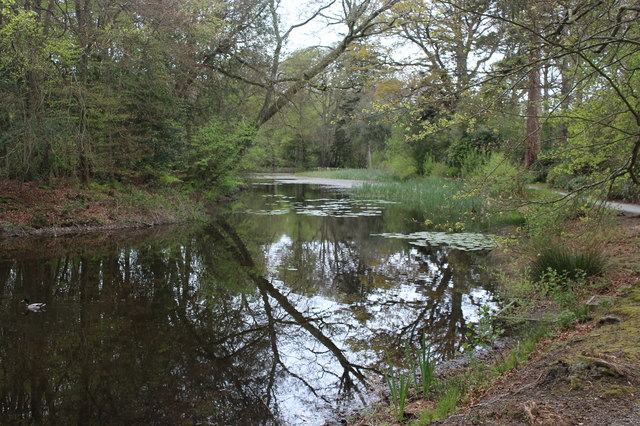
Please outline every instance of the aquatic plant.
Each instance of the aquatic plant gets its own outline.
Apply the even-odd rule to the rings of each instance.
[[[422,392],[424,396],[428,396],[436,382],[435,371],[436,365],[431,348],[426,341],[426,336],[423,335],[421,342],[421,349],[418,355],[418,363],[420,368],[422,384]]]
[[[445,245],[451,248],[467,251],[484,250],[493,248],[497,246],[498,240],[496,236],[488,234],[472,233],[466,233],[462,232],[456,233],[434,232],[416,232],[411,234],[391,233],[372,234],[372,236],[379,236],[387,238],[394,238],[411,240],[410,244],[417,246],[424,246],[424,247]]]
[[[399,421],[403,419],[406,402],[410,384],[410,379],[399,371],[397,376],[392,366],[389,366],[389,374],[385,374],[385,379],[390,391],[390,399],[394,410],[394,414],[397,420]]]
[[[380,182],[370,183],[366,182],[352,189],[354,196],[361,198],[386,200],[398,203],[392,209],[408,210],[410,215],[419,221],[423,221],[433,229],[442,230],[450,232],[459,231],[470,225],[476,228],[487,228],[507,224],[522,223],[522,216],[518,214],[503,214],[490,212],[486,207],[483,198],[470,195],[465,191],[465,186],[462,181],[446,179],[414,179],[402,182]]]
[[[384,170],[374,169],[335,169],[333,170],[324,170],[306,171],[297,174],[304,176],[317,177],[323,178],[338,179],[364,180],[375,181],[392,181],[399,178],[392,172]]]

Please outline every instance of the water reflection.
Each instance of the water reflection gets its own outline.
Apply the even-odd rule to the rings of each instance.
[[[150,423],[268,424],[295,423],[322,424],[336,419],[336,412],[370,400],[366,389],[385,354],[404,340],[417,341],[424,332],[443,358],[455,354],[464,342],[478,306],[491,301],[478,264],[482,255],[439,247],[415,247],[404,241],[371,236],[381,232],[413,232],[411,221],[388,216],[388,210],[372,202],[350,204],[342,193],[301,185],[267,185],[230,208],[235,212],[202,228],[91,236],[87,239],[72,238],[11,242],[0,250],[0,307],[0,412],[7,423]],[[20,301],[25,297],[48,304],[48,313],[24,315]],[[280,212],[276,215],[256,214],[273,208]],[[332,209],[340,214],[309,214]]]

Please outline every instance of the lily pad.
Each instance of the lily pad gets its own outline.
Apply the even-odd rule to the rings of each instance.
[[[381,236],[387,238],[392,238],[412,240],[408,243],[417,246],[429,247],[434,246],[447,246],[456,249],[467,251],[484,250],[491,249],[497,246],[497,239],[496,235],[475,233],[456,233],[434,232],[416,232],[409,234],[392,233],[372,234],[374,236]]]

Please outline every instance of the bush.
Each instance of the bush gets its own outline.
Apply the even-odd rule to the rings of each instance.
[[[438,162],[433,165],[431,172],[429,176],[433,178],[453,177],[458,173],[458,169],[454,167],[450,167],[443,163]]]
[[[520,170],[507,159],[503,153],[492,153],[484,165],[478,167],[468,180],[471,186],[478,188],[483,192],[492,197],[497,198],[511,198],[513,195],[522,197],[524,192],[525,182],[523,175]]]
[[[588,277],[600,275],[606,269],[606,261],[602,252],[594,248],[582,249],[572,249],[563,245],[551,243],[542,248],[531,266],[531,272],[534,279],[541,280],[550,273],[554,273],[561,276],[574,280],[583,277]]]
[[[397,154],[389,160],[389,167],[394,174],[397,175],[400,180],[405,180],[416,175],[417,169],[414,159],[407,155]]]
[[[490,154],[480,153],[476,151],[470,151],[464,158],[462,162],[461,169],[462,177],[467,178],[473,176],[476,171],[485,164],[490,158]]]
[[[636,203],[640,203],[640,187],[633,182],[630,178],[622,179],[622,178],[615,181],[615,182],[612,186],[608,195],[608,198],[613,199],[618,199],[630,202]]]
[[[184,162],[189,165],[186,171],[186,181],[192,184],[195,189],[207,192],[214,196],[231,191],[237,183],[237,171],[242,165],[243,158],[255,133],[255,128],[246,123],[223,123],[213,120],[200,129],[193,137]]]

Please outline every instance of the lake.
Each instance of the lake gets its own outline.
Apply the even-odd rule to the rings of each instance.
[[[424,232],[420,223],[388,201],[352,199],[344,186],[260,179],[236,201],[224,207],[206,224],[152,228],[147,230],[47,238],[11,239],[0,242],[0,340],[0,412],[4,422],[14,424],[331,424],[378,399],[383,381],[380,374],[403,355],[405,344],[415,348],[424,336],[440,361],[457,356],[468,341],[483,309],[497,307],[491,281],[486,272],[489,249],[496,241],[488,235]],[[22,298],[48,303],[47,312],[25,312]]]

